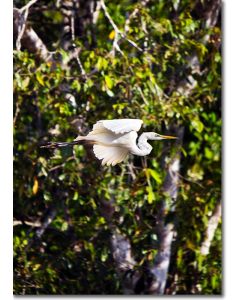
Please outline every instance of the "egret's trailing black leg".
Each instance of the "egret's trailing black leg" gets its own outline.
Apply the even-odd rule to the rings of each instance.
[[[52,142],[45,144],[47,145],[42,145],[41,148],[55,148],[64,147],[68,146],[75,145],[79,144],[79,141],[75,141],[71,142]]]

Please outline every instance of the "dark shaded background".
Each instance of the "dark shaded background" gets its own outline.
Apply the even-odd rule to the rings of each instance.
[[[92,1],[73,0],[45,1],[39,0],[30,7],[25,6],[29,1],[14,1],[14,235],[14,294],[221,294],[221,82],[221,52],[220,1],[162,1],[150,0]],[[126,118],[141,118],[144,122],[143,130],[174,134],[179,137],[178,143],[164,142],[153,142],[153,152],[146,158],[132,157],[124,163],[112,168],[101,167],[88,145],[77,146],[55,151],[39,147],[49,141],[71,141],[79,134],[86,134],[98,119]]]

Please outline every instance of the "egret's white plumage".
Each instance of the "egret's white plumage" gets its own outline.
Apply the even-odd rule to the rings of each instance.
[[[149,154],[152,150],[152,146],[146,140],[151,140],[174,139],[175,137],[168,136],[164,136],[153,132],[146,132],[141,134],[139,138],[137,144],[137,131],[139,131],[142,125],[143,121],[139,119],[116,119],[114,120],[102,120],[97,122],[93,127],[92,131],[88,135],[84,136],[78,136],[73,142],[67,143],[51,143],[45,147],[59,147],[78,144],[83,140],[89,141],[93,142],[93,151],[96,157],[100,160],[102,160],[102,165],[115,165],[123,161],[128,155],[130,153],[140,156],[144,156]]]
[[[139,119],[117,119],[113,120],[105,120],[99,121],[93,126],[102,126],[107,129],[108,129],[113,132],[118,134],[119,133],[126,133],[132,131],[139,131],[142,125],[143,121]]]
[[[111,165],[115,165],[118,163],[122,162],[127,156],[129,152],[128,149],[121,147],[108,147],[103,145],[99,145],[95,144],[93,147],[93,151],[96,157],[100,160],[102,159],[102,164]]]

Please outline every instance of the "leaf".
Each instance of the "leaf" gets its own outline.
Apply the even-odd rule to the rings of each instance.
[[[118,114],[121,114],[125,107],[126,108],[128,105],[128,103],[117,103],[119,104],[114,104],[113,107],[114,110],[118,112]]]
[[[204,154],[207,159],[212,159],[213,157],[213,152],[207,147],[205,147],[204,150]]]
[[[106,261],[108,257],[108,253],[101,253],[101,261],[104,262]]]
[[[215,275],[211,277],[211,284],[214,290],[216,288],[217,284],[218,276]]]
[[[149,173],[154,179],[157,183],[161,184],[162,183],[162,179],[160,177],[159,173],[153,169],[148,169]]]
[[[106,69],[108,65],[108,61],[104,58],[103,57],[99,57],[97,62],[96,67],[99,71],[103,69]]]
[[[79,81],[78,80],[74,80],[72,84],[72,88],[76,90],[78,92],[80,92],[81,88],[81,85]]]
[[[181,152],[183,153],[184,157],[187,157],[187,153],[185,149],[182,147],[180,147]]]
[[[58,177],[60,181],[63,181],[65,179],[66,175],[64,174],[60,174],[62,175],[58,175],[60,176]]]
[[[32,189],[33,194],[36,195],[38,191],[39,185],[37,178],[38,177],[34,177],[34,183]]]
[[[107,93],[109,97],[114,97],[114,93],[110,90],[107,90],[106,93]]]
[[[22,86],[23,90],[27,90],[26,89],[28,86],[30,81],[30,77],[26,77],[22,82]]]
[[[157,241],[158,239],[157,234],[151,234],[151,236],[152,240]]]
[[[36,74],[36,78],[39,83],[43,86],[44,86],[44,83],[43,78],[41,73],[37,72]]]
[[[200,180],[202,180],[203,179],[204,171],[200,165],[196,163],[192,166],[192,168],[187,171],[187,175],[193,180],[195,181]]]
[[[141,72],[143,71],[136,71],[135,74],[137,77],[141,79],[145,77],[145,75]]]
[[[202,132],[204,128],[204,124],[197,118],[193,119],[191,123],[192,127],[198,131],[200,133]]]
[[[41,264],[36,264],[34,265],[33,265],[32,269],[33,271],[37,271],[41,266]]]
[[[65,159],[69,158],[71,155],[72,157],[73,149],[72,147],[63,147],[60,149],[62,157]]]
[[[61,231],[66,231],[68,228],[68,224],[65,220],[62,224],[61,229]]]
[[[89,55],[89,56],[92,60],[95,56],[95,55],[94,51],[91,51]]]
[[[77,190],[76,192],[75,190],[73,198],[74,201],[78,200],[78,196],[79,197]]]
[[[216,53],[214,58],[215,62],[221,62],[221,54],[218,52]]]
[[[112,40],[115,38],[115,32],[116,31],[112,30],[109,35],[109,39]]]
[[[146,189],[148,193],[148,198],[147,199],[149,204],[152,204],[155,199],[155,196],[151,186],[147,186]]]
[[[114,84],[114,83],[110,76],[106,75],[104,77],[107,87],[111,90]]]

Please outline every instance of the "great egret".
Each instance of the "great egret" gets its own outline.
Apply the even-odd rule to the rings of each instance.
[[[142,125],[143,121],[139,119],[116,119],[112,120],[102,120],[97,122],[93,127],[92,131],[87,136],[79,136],[72,142],[53,142],[41,147],[50,148],[64,147],[64,146],[80,144],[84,140],[89,141],[93,143],[93,151],[96,157],[100,160],[102,160],[102,165],[111,165],[113,166],[123,161],[127,157],[129,153],[140,156],[144,156],[150,154],[152,147],[147,141],[150,140],[175,139],[177,137],[161,135],[154,132],[145,132],[140,135],[137,142],[138,132]]]

